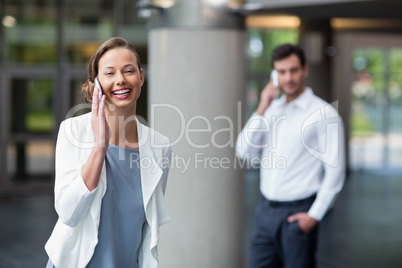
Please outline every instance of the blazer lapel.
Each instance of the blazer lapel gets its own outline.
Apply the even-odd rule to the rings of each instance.
[[[137,118],[137,128],[139,143],[140,163],[141,183],[142,183],[144,206],[146,208],[151,197],[154,191],[158,184],[160,179],[163,172],[158,161],[162,161],[162,148],[152,148],[152,141],[155,137],[149,129],[149,128],[141,124]]]

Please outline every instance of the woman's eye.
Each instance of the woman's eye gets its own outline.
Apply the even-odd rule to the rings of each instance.
[[[126,73],[134,73],[136,71],[132,70],[126,70]]]
[[[110,72],[106,72],[108,73],[105,73],[105,75],[112,75],[114,73]]]

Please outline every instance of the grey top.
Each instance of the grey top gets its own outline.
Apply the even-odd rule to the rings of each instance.
[[[142,231],[143,225],[146,219],[143,202],[141,183],[140,168],[139,150],[119,147],[110,143],[106,156],[107,190],[102,200],[101,215],[98,236],[98,242],[91,260],[87,266],[90,268],[116,268],[121,267],[134,268],[138,268],[138,254],[142,239]]]

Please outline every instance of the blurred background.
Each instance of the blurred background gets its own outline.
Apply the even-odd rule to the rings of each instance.
[[[242,125],[256,108],[260,92],[269,78],[271,51],[275,46],[287,42],[301,45],[306,51],[310,74],[307,82],[317,95],[331,103],[335,102],[344,121],[347,144],[348,176],[343,190],[335,207],[322,222],[320,233],[319,267],[402,267],[402,226],[402,85],[402,1],[372,0],[303,0],[142,0],[0,0],[0,175],[0,267],[45,267],[47,257],[43,248],[57,218],[53,208],[54,154],[58,126],[72,108],[84,101],[79,88],[86,79],[86,65],[99,45],[113,36],[121,36],[133,44],[139,53],[146,78],[138,105],[138,115],[175,141],[168,112],[156,117],[160,122],[153,122],[151,103],[170,103],[181,109],[185,115],[204,115],[208,118],[225,115]],[[253,228],[253,210],[260,197],[258,169],[217,169],[193,166],[185,173],[179,168],[171,172],[167,198],[173,221],[161,230],[161,267],[242,267],[247,255],[247,244]],[[206,148],[203,154],[215,156],[235,155],[233,145],[222,148]],[[182,141],[172,148],[180,156],[194,156],[194,148],[188,150],[188,141]],[[210,136],[194,137],[193,141],[210,140]],[[228,126],[218,124],[213,126],[214,131]],[[205,81],[208,76],[212,82]]]

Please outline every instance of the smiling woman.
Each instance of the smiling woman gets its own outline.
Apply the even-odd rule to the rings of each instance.
[[[107,114],[126,113],[125,116],[129,116],[135,114],[136,106],[136,102],[140,94],[142,86],[144,82],[144,77],[143,70],[136,64],[137,60],[135,55],[131,50],[124,48],[118,48],[107,51],[99,61],[99,70],[98,77],[102,87],[103,93],[106,97],[107,105],[108,107]],[[114,105],[116,109],[110,109],[109,105]],[[124,108],[129,109],[125,112],[121,111]]]
[[[158,263],[157,249],[158,243],[159,227],[170,219],[164,205],[164,195],[170,163],[171,153],[169,142],[166,137],[140,123],[136,118],[136,105],[144,80],[144,74],[140,64],[139,56],[134,47],[122,38],[112,38],[101,45],[89,62],[87,80],[82,86],[82,90],[86,96],[86,100],[93,105],[90,113],[67,119],[61,123],[56,148],[55,206],[59,217],[52,234],[45,247],[49,257],[48,267],[66,268],[93,267],[156,267]],[[83,145],[93,144],[91,150],[85,149]],[[94,84],[95,79],[99,80],[102,89]],[[144,160],[151,164],[146,166],[140,165]],[[101,89],[103,94],[100,100],[97,95]],[[139,163],[133,165],[133,159]]]
[[[136,71],[141,71],[143,81],[143,71],[141,67],[140,58],[136,50],[132,45],[122,38],[112,38],[101,45],[92,57],[89,63],[88,68],[88,78],[86,82],[82,86],[82,90],[86,97],[86,102],[92,102],[93,91],[95,87],[94,82],[95,78],[98,77],[100,68],[101,57],[105,59],[101,63],[107,63],[107,59],[113,60],[113,57],[110,57],[111,54],[115,55],[120,53],[113,52],[106,55],[108,51],[112,51],[115,49],[125,49],[132,52],[130,56],[130,53],[124,54],[129,56],[127,64],[137,65],[138,70]],[[115,67],[111,65],[104,65],[103,68],[109,67],[110,68]],[[135,64],[132,63],[133,55],[135,60]],[[108,64],[113,64],[112,62]]]

